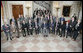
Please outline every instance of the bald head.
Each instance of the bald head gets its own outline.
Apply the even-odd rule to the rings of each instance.
[[[80,23],[80,20],[78,20],[78,23]]]
[[[31,23],[31,20],[29,20],[29,23]]]

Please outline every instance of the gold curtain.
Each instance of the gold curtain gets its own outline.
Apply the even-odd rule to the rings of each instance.
[[[4,23],[4,15],[3,6],[1,6],[1,12],[2,20]]]

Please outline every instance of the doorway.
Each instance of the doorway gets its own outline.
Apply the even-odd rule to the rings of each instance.
[[[23,5],[12,5],[12,12],[15,19],[17,20],[18,17],[19,19],[19,14],[22,15],[23,15]]]

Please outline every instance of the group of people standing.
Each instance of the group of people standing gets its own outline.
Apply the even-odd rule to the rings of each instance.
[[[23,37],[26,37],[28,35],[33,35],[34,32],[36,35],[40,33],[43,35],[45,36],[43,37],[47,37],[49,35],[47,34],[52,34],[57,35],[61,37],[66,37],[67,38],[69,36],[75,40],[76,40],[77,36],[78,36],[80,31],[82,27],[80,20],[76,21],[76,19],[75,21],[73,16],[69,23],[68,21],[66,22],[64,17],[63,16],[58,19],[56,17],[52,16],[50,11],[48,10],[40,10],[42,9],[38,10],[36,9],[33,14],[33,17],[24,17],[23,15],[19,15],[19,19],[18,17],[17,22],[13,19],[11,19],[12,21],[11,20],[10,25],[6,24],[5,23],[2,27],[7,37],[7,41],[8,39],[8,32],[10,36],[11,41],[12,39],[12,34],[16,32],[17,30],[17,37],[21,36],[19,34],[21,31],[23,35]]]

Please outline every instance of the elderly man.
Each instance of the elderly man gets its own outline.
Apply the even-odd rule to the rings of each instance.
[[[46,21],[45,20],[42,24],[43,32],[44,37],[47,37],[48,36],[47,25]]]
[[[80,20],[78,20],[74,30],[73,39],[76,40],[77,36],[78,36],[81,29],[81,25]]]
[[[10,31],[10,27],[9,24],[5,23],[7,22],[5,21],[3,26],[2,27],[3,30],[6,35],[8,41],[8,34],[9,36],[12,41],[12,36]]]
[[[70,36],[71,37],[72,37],[74,33],[73,34],[75,27],[76,23],[76,19],[75,21],[73,16],[72,19],[69,24],[70,26],[70,31],[71,29]]]
[[[62,15],[62,17],[60,17],[59,21],[62,22],[60,21],[65,21],[65,19]]]
[[[65,29],[66,34],[65,32],[66,36],[65,34],[66,38],[69,36],[70,32],[70,27],[68,22],[66,22]]]
[[[33,25],[32,20],[29,20],[28,24],[29,30],[30,31],[28,31],[30,35],[33,35]]]
[[[22,25],[23,36],[25,37],[26,36],[27,24],[28,23],[25,23],[24,19]]]

